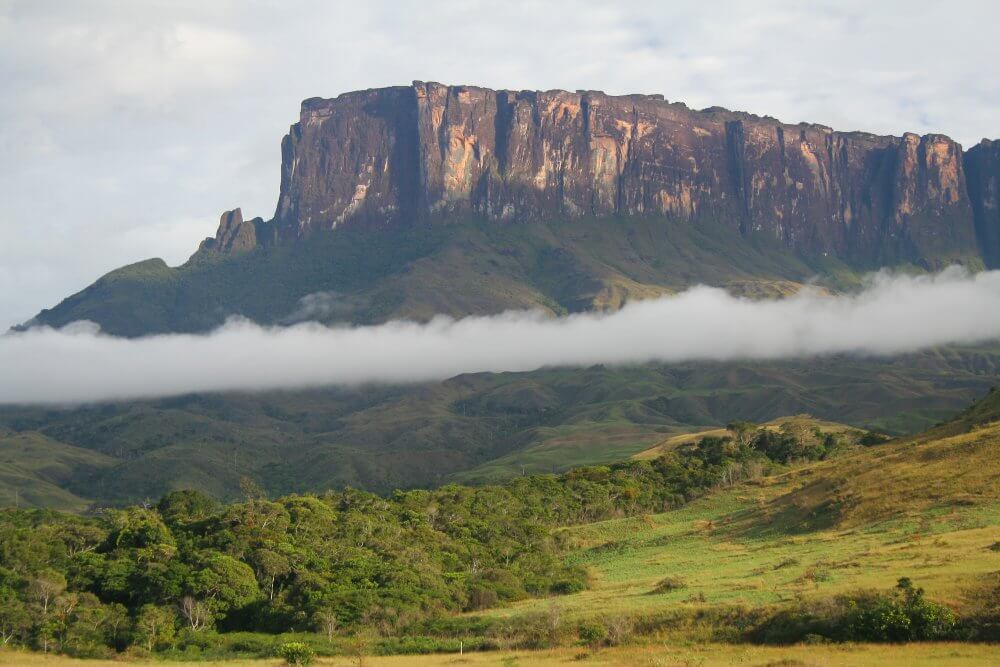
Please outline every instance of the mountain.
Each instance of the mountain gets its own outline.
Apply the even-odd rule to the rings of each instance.
[[[533,308],[553,314],[616,308],[704,282],[755,298],[786,295],[810,281],[837,290],[853,288],[863,272],[883,266],[930,270],[956,261],[975,268],[1000,266],[1000,142],[985,141],[967,151],[943,135],[874,136],[712,108],[699,111],[650,95],[611,96],[591,91],[505,91],[417,82],[410,86],[348,92],[334,99],[309,98],[282,143],[281,193],[272,219],[245,219],[240,208],[222,213],[217,232],[180,268],[154,258],[115,270],[28,323],[55,326],[88,319],[116,336],[208,331],[235,314],[275,326],[303,321],[362,324]],[[134,502],[186,486],[231,499],[247,475],[275,494],[354,485],[379,492],[458,480],[475,482],[627,458],[671,436],[738,418],[763,421],[798,413],[898,433],[926,427],[1000,381],[1000,349],[987,347],[940,349],[896,359],[832,358],[807,362],[656,365],[471,375],[415,386],[193,396],[68,408],[0,408],[0,452],[17,469],[0,480],[0,492],[29,504],[79,509],[90,504]],[[26,442],[52,460],[67,463],[47,469]]]
[[[129,336],[172,331],[204,331],[237,314],[270,324],[306,318],[330,322],[372,323],[401,317],[425,319],[439,313],[464,315],[530,307],[552,312],[618,308],[628,300],[661,295],[701,281],[751,295],[781,295],[816,277],[833,288],[850,287],[859,272],[882,266],[915,266],[930,269],[957,262],[976,267],[1000,264],[1000,143],[987,141],[967,151],[943,134],[882,136],[779,121],[715,107],[698,111],[655,95],[610,96],[596,91],[505,91],[417,82],[408,86],[345,93],[334,99],[309,98],[282,143],[281,188],[274,217],[245,220],[239,208],[223,213],[217,232],[180,268],[153,259],[116,270],[28,323],[60,326],[80,318],[95,321],[110,333]]]
[[[994,346],[944,349],[887,359],[833,357],[807,361],[656,364],[620,368],[546,369],[527,373],[471,374],[436,383],[404,386],[341,388],[289,392],[206,394],[75,407],[0,407],[0,460],[12,473],[0,476],[0,503],[12,504],[17,492],[22,506],[75,508],[144,501],[184,487],[201,490],[223,500],[239,497],[242,477],[249,477],[270,493],[315,492],[348,486],[385,493],[397,488],[431,487],[456,481],[478,483],[625,459],[677,434],[716,427],[736,418],[760,422],[803,413],[860,427],[896,433],[916,432],[959,410],[1000,382],[1000,349]]]

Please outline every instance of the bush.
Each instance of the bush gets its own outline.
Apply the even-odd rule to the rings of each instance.
[[[979,641],[1000,642],[1000,570],[981,576],[974,586],[964,592],[966,617],[963,621],[962,633],[965,637]]]
[[[850,601],[846,629],[846,638],[853,641],[889,642],[903,642],[909,640],[911,635],[911,619],[898,601],[884,596],[875,596]]]
[[[579,592],[587,589],[588,585],[585,576],[570,578],[568,577],[554,582],[550,587],[550,592],[559,595],[564,595]]]
[[[635,625],[631,618],[623,616],[619,616],[609,619],[606,624],[608,643],[613,646],[619,646],[627,642],[631,637],[635,629]]]
[[[277,653],[279,657],[283,658],[287,665],[296,667],[309,665],[313,662],[315,655],[312,649],[305,644],[300,642],[288,642],[279,646]]]
[[[869,431],[862,435],[858,442],[864,446],[873,446],[885,443],[893,439],[889,436],[875,431]]]
[[[580,640],[588,646],[595,649],[601,646],[607,640],[607,629],[602,623],[591,621],[581,623],[578,627],[577,633]]]
[[[466,611],[474,611],[486,609],[496,606],[498,602],[498,596],[496,591],[491,589],[480,586],[475,586],[470,589],[468,596],[468,602],[466,606]]]
[[[895,593],[888,596],[880,595],[859,601],[851,600],[847,622],[848,638],[852,640],[891,641],[895,642],[944,639],[950,637],[956,624],[956,616],[948,607],[926,600],[922,588],[914,588],[909,578],[900,578]]]
[[[686,588],[687,584],[681,577],[673,576],[669,576],[660,580],[652,590],[650,594],[663,594]]]
[[[903,578],[892,593],[868,593],[842,597],[826,602],[815,602],[780,611],[767,618],[749,633],[750,640],[766,643],[786,644],[823,638],[844,641],[899,642],[948,639],[956,636],[956,616],[948,607],[926,600],[922,589],[914,588],[909,579]]]

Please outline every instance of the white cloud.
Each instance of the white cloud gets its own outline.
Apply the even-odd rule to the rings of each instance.
[[[850,296],[828,296],[812,291],[778,301],[753,301],[733,297],[721,289],[698,287],[673,297],[632,303],[614,314],[580,314],[554,320],[526,311],[456,320],[441,317],[428,323],[396,322],[370,327],[330,329],[310,322],[285,328],[264,328],[247,321],[234,321],[207,335],[171,334],[130,340],[102,335],[92,323],[76,323],[60,330],[42,328],[0,337],[0,403],[69,403],[223,390],[252,390],[435,380],[469,372],[525,371],[545,366],[635,363],[705,359],[768,359],[840,353],[890,355],[948,343],[967,343],[1000,338],[1000,271],[970,275],[951,269],[935,276],[874,276],[864,291]]]
[[[0,292],[0,327],[22,321],[117,266],[169,252],[171,261],[181,261],[180,244],[193,251],[202,237],[213,233],[220,211],[240,204],[247,215],[269,217],[277,198],[280,137],[296,119],[301,99],[419,79],[513,88],[591,88],[613,93],[656,92],[696,107],[719,105],[773,115],[791,122],[816,121],[841,129],[864,129],[887,133],[942,131],[967,144],[999,134],[1000,77],[985,75],[1000,56],[1000,42],[994,38],[1000,6],[989,2],[914,3],[909,1],[808,3],[785,0],[602,3],[487,2],[296,2],[55,0],[47,2],[9,0],[0,5],[0,197],[0,266],[10,280]],[[158,243],[163,234],[122,233],[146,227],[173,227],[176,241],[166,252]]]

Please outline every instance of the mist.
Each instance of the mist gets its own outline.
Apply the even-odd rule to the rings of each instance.
[[[439,380],[470,372],[526,371],[548,366],[616,365],[699,360],[762,360],[836,354],[893,355],[949,343],[972,343],[1000,338],[1000,270],[973,274],[951,269],[935,275],[905,276],[880,273],[868,278],[862,291],[833,297],[810,288],[786,299],[758,301],[735,297],[718,288],[695,287],[671,297],[635,302],[612,314],[586,313],[557,318],[525,311],[459,319],[440,317],[426,323],[398,321],[376,326],[332,328],[309,322],[283,327],[267,327],[234,318],[215,331],[203,335],[173,334],[127,339],[102,334],[94,323],[78,322],[60,329],[37,328],[0,337],[0,404],[68,404],[213,391],[247,391],[372,383],[404,383]]]

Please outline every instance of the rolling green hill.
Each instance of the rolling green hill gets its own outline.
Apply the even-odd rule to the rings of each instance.
[[[0,408],[0,429],[72,450],[94,453],[103,465],[73,467],[59,478],[23,477],[3,482],[4,496],[10,504],[15,486],[21,489],[22,502],[48,507],[54,484],[67,493],[102,504],[136,502],[180,488],[197,488],[224,500],[238,496],[240,478],[248,475],[273,494],[352,486],[379,492],[458,481],[480,483],[528,473],[561,471],[578,465],[602,463],[628,458],[676,434],[717,427],[731,419],[766,420],[804,413],[862,428],[901,433],[918,431],[961,409],[1000,381],[1000,351],[989,346],[941,349],[894,359],[829,358],[800,362],[651,365],[618,368],[550,369],[527,373],[473,374],[434,384],[251,394],[200,395],[73,408]],[[29,495],[29,485],[45,485]],[[14,452],[11,461],[27,454]]]
[[[43,507],[68,511],[83,511],[93,502],[88,498],[77,495],[67,489],[75,480],[85,479],[114,467],[118,462],[113,458],[95,451],[62,443],[35,432],[8,434],[0,434],[0,506]]]
[[[567,560],[590,568],[594,583],[590,589],[558,600],[561,613],[572,618],[627,616],[665,640],[722,639],[731,612],[749,619],[764,609],[791,608],[804,619],[837,596],[865,589],[890,589],[900,577],[910,577],[934,597],[959,609],[977,604],[974,591],[996,578],[1000,557],[1000,394],[994,391],[970,409],[936,429],[881,445],[854,449],[848,453],[717,490],[685,506],[665,513],[600,522],[566,529],[565,538],[574,546]],[[507,618],[547,610],[550,600],[529,600],[488,612],[494,618]]]

